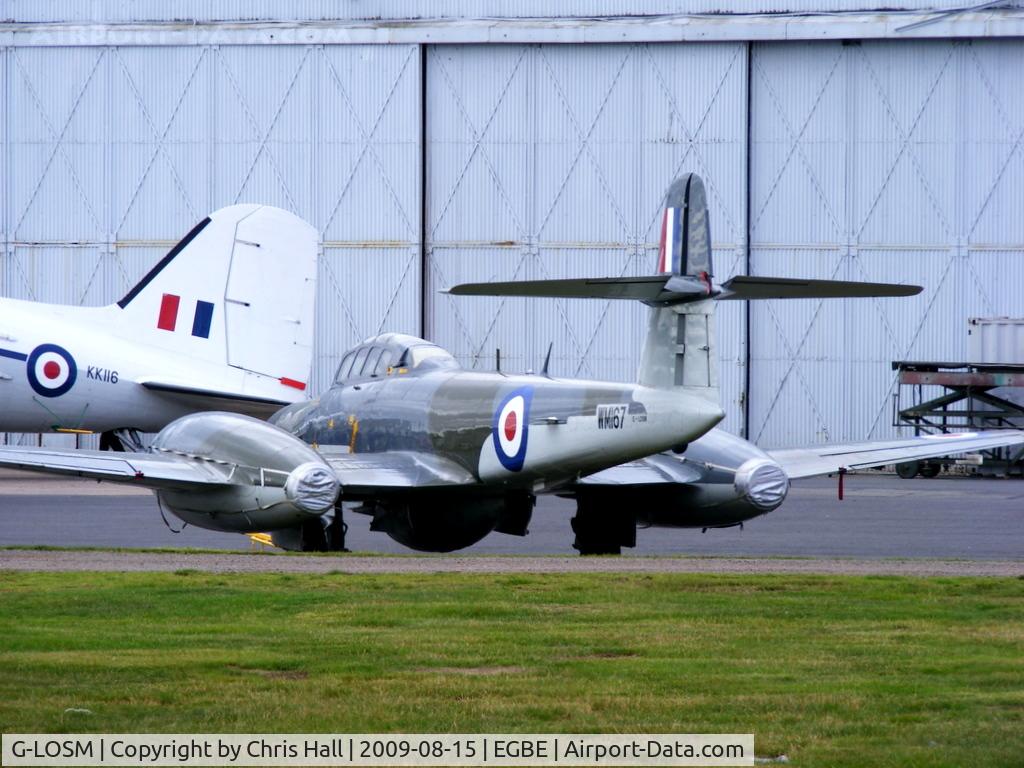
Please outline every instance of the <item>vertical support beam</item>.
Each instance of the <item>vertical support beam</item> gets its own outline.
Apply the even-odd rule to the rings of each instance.
[[[652,268],[646,262],[646,232],[643,226],[643,206],[645,178],[644,173],[644,130],[643,126],[644,106],[643,52],[649,44],[645,43],[638,43],[633,45],[633,104],[634,116],[633,125],[637,127],[634,151],[634,202],[632,214],[632,230],[627,241],[632,243],[632,260],[634,260],[634,270],[639,264],[640,274],[648,274]],[[640,307],[635,308],[640,311]]]
[[[10,87],[12,59],[12,47],[5,47],[2,51],[4,65],[2,89],[3,107],[2,111],[3,153],[4,162],[0,180],[3,192],[0,202],[0,219],[3,229],[3,251],[0,255],[0,292],[6,295],[10,287],[7,282],[6,276],[12,254],[10,226],[11,222],[10,208],[12,187],[11,182],[12,175],[11,162],[12,155],[10,134],[12,105]],[[12,441],[9,433],[2,433],[2,444],[7,445]]]
[[[3,154],[4,160],[3,171],[0,175],[0,183],[3,189],[3,194],[0,200],[0,218],[3,228],[3,263],[0,267],[0,287],[5,295],[10,287],[6,281],[6,271],[12,254],[10,225],[12,220],[10,212],[12,196],[11,140],[10,135],[12,106],[11,81],[12,47],[5,47],[3,51],[4,64],[3,93]]]
[[[317,262],[316,271],[317,279],[314,303],[313,359],[309,375],[314,391],[320,393],[321,383],[317,361],[321,358],[323,333],[318,315],[324,309],[320,305],[320,292],[322,269],[324,262],[324,230],[320,217],[320,199],[319,192],[323,182],[321,168],[322,127],[326,110],[320,108],[324,101],[321,92],[324,80],[322,76],[325,64],[323,45],[311,46],[308,54],[311,68],[309,95],[309,113],[311,117],[309,126],[310,148],[308,162],[308,215],[303,217],[313,224],[317,232]],[[337,515],[341,514],[339,504]],[[330,378],[325,383],[329,386]]]
[[[113,264],[115,256],[116,226],[115,215],[113,209],[113,186],[115,175],[115,153],[113,145],[113,116],[115,108],[113,75],[114,67],[113,61],[115,48],[108,46],[105,53],[106,58],[104,112],[108,116],[103,131],[104,172],[103,187],[103,212],[102,216],[105,232],[101,234],[104,241],[99,259],[104,268]],[[116,300],[117,296],[115,295],[110,298]],[[76,447],[79,440],[76,436]]]
[[[217,175],[217,154],[216,150],[217,134],[217,111],[219,102],[218,93],[219,69],[219,46],[213,45],[206,48],[205,53],[208,57],[209,73],[209,89],[210,99],[207,111],[207,167],[209,172],[207,187],[207,212],[212,212],[218,207],[216,179]]]
[[[955,240],[954,244],[956,257],[954,277],[958,277],[957,271],[966,276],[969,272],[969,264],[971,257],[969,239],[967,206],[963,200],[968,178],[967,153],[968,121],[972,119],[969,109],[967,95],[967,61],[968,47],[973,43],[969,40],[953,40],[956,74],[956,98],[958,105],[953,138],[954,168],[954,189],[950,199],[954,201],[952,214]],[[996,307],[986,306],[984,310],[994,314]],[[956,352],[963,355],[966,350],[961,346]]]
[[[841,52],[843,56],[843,73],[845,82],[843,139],[844,163],[843,194],[844,205],[842,241],[844,245],[840,258],[844,263],[843,279],[857,279],[855,264],[858,254],[856,242],[858,226],[855,220],[855,180],[857,176],[855,127],[858,114],[856,96],[857,79],[856,70],[860,56],[859,41],[843,41]],[[840,393],[841,401],[847,403],[851,401],[850,382],[853,375],[850,352],[842,353],[842,376]],[[869,434],[851,435],[850,409],[842,409],[842,421],[838,426],[840,439],[869,439]],[[851,330],[853,309],[849,300],[843,300],[843,336],[847,337]]]
[[[752,107],[753,41],[746,41],[745,111],[746,123],[745,146],[745,179],[744,222],[745,274],[751,274],[752,270],[751,244],[752,240],[752,184],[751,180],[752,160]],[[751,313],[751,302],[747,301],[744,305],[744,368],[743,401],[742,436],[749,440],[751,436],[750,422],[751,412],[751,366],[752,362],[751,343],[752,318]]]
[[[308,210],[303,216],[320,230],[317,220],[319,209],[320,169],[319,154],[321,143],[321,124],[324,110],[319,108],[321,101],[323,55],[324,45],[310,46],[309,57],[310,64],[309,113],[311,117],[309,128],[310,150],[308,160]],[[321,242],[324,234],[320,231]]]
[[[429,273],[428,228],[429,224],[427,207],[428,201],[428,152],[427,145],[428,49],[427,45],[420,43],[418,47],[419,59],[420,97],[419,132],[419,256],[420,304],[419,333],[424,338],[430,338],[433,332],[430,321],[430,312],[432,308],[429,303]]]

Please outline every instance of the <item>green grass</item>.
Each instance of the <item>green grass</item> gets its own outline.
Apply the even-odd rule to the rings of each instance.
[[[183,571],[176,574],[0,573],[0,730],[10,732],[67,731],[116,732],[755,732],[758,755],[785,754],[798,766],[1020,766],[1024,760],[1024,581],[1019,579],[609,574],[497,575],[222,575]],[[93,714],[64,713],[70,707],[89,709]]]

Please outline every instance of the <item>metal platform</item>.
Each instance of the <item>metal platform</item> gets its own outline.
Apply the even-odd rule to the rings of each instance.
[[[893,425],[899,427],[914,427],[915,435],[968,430],[1019,429],[1024,427],[1024,405],[992,393],[995,389],[1024,387],[1024,364],[999,364],[954,362],[894,361],[891,368],[898,372],[898,385],[893,396]],[[1024,476],[1024,446],[983,452],[985,462],[976,469],[979,474],[1009,476]],[[925,387],[942,387],[946,392],[933,397],[926,397]],[[925,465],[930,472],[935,463]]]

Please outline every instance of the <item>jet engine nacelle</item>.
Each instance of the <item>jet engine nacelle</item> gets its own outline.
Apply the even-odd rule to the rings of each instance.
[[[729,527],[774,510],[784,501],[789,489],[789,479],[784,470],[767,454],[746,440],[716,429],[690,444],[681,456],[661,456],[680,462],[689,471],[698,474],[694,481],[632,486],[605,486],[589,489],[583,485],[578,492],[582,507],[631,510],[639,527],[688,528]]]
[[[680,460],[701,473],[700,479],[692,484],[667,487],[669,497],[657,505],[645,505],[638,519],[638,524],[661,527],[729,527],[774,510],[784,501],[789,489],[789,479],[784,470],[766,453],[748,441],[716,428],[688,446]]]
[[[783,470],[774,461],[754,458],[749,460],[733,471],[728,478],[717,477],[683,486],[669,486],[656,492],[657,499],[649,499],[645,494],[643,504],[637,516],[637,524],[644,527],[687,528],[730,527],[773,510],[783,502],[788,491],[789,481]]]
[[[199,463],[221,483],[200,491],[165,488],[156,491],[160,502],[175,515],[189,524],[212,530],[247,533],[297,527],[332,510],[340,492],[340,484],[335,474],[316,452],[301,440],[277,427],[249,417],[227,413],[198,413],[179,418],[163,429],[152,443],[153,452],[174,454]]]

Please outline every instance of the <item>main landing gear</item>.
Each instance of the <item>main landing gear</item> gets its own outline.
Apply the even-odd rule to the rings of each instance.
[[[591,497],[582,496],[577,499],[577,511],[571,522],[575,537],[573,547],[582,555],[620,555],[622,546],[636,547],[636,521],[632,515],[624,511],[621,505],[613,505]]]
[[[310,552],[346,552],[350,551],[345,547],[345,539],[348,527],[344,521],[342,507],[339,503],[331,515],[307,521],[301,527],[302,543],[301,551]]]
[[[142,442],[138,431],[134,429],[119,429],[102,432],[100,436],[99,450],[104,450],[118,452],[139,452],[143,450]]]
[[[910,479],[918,475],[925,478],[933,478],[939,475],[942,468],[941,462],[913,461],[900,463],[896,465],[896,471],[898,476],[903,479]]]

